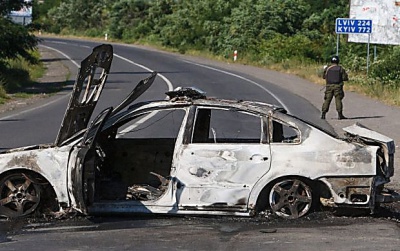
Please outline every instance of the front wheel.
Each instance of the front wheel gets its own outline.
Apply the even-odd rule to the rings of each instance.
[[[272,187],[269,194],[269,203],[272,211],[277,215],[283,218],[292,219],[296,219],[301,217],[308,213],[312,207],[313,199],[312,190],[307,184],[300,180],[296,179],[286,179],[276,182]]]
[[[6,176],[0,180],[0,214],[7,217],[14,218],[25,216],[31,214],[38,206],[40,202],[40,186],[34,183],[29,175],[24,173],[14,173]]]

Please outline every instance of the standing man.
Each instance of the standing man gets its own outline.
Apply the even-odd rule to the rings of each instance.
[[[326,88],[324,98],[324,102],[322,108],[322,112],[321,119],[325,119],[326,114],[329,110],[329,107],[333,97],[335,98],[336,109],[338,113],[338,120],[345,119],[347,118],[343,114],[343,108],[342,99],[344,98],[343,81],[348,81],[348,76],[344,68],[339,65],[339,57],[334,55],[331,59],[332,66],[326,67],[324,71],[323,78],[326,79]]]

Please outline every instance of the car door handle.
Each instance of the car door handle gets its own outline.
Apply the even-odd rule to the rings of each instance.
[[[252,156],[251,155],[250,160],[259,161],[266,161],[270,158],[266,156],[258,155],[257,154]]]

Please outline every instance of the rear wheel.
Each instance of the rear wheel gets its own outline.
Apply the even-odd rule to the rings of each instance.
[[[292,219],[300,218],[309,212],[312,207],[313,200],[312,189],[307,184],[302,181],[298,179],[286,179],[276,182],[272,187],[269,194],[269,204],[273,213],[283,218]]]
[[[0,180],[0,214],[7,217],[14,218],[25,216],[30,214],[37,208],[40,203],[40,196],[41,190],[40,185],[34,183],[32,178],[30,175],[23,173],[15,173],[6,176]]]

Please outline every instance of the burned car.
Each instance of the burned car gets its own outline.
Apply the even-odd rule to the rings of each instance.
[[[399,200],[398,194],[384,187],[394,174],[394,141],[389,138],[359,125],[355,125],[344,129],[347,133],[345,138],[338,138],[288,113],[283,109],[266,103],[237,100],[225,100],[207,97],[205,93],[195,88],[181,88],[167,92],[168,99],[142,102],[133,102],[152,85],[158,73],[151,73],[149,77],[141,81],[119,106],[106,109],[90,122],[93,111],[106,82],[113,56],[112,46],[107,44],[95,47],[90,55],[83,61],[59,132],[54,144],[33,146],[9,150],[0,154],[0,215],[7,217],[19,217],[35,213],[47,208],[61,212],[69,210],[91,215],[115,213],[198,214],[252,216],[261,211],[269,210],[280,217],[293,219],[301,217],[317,206],[358,208],[374,210],[378,204]]]

